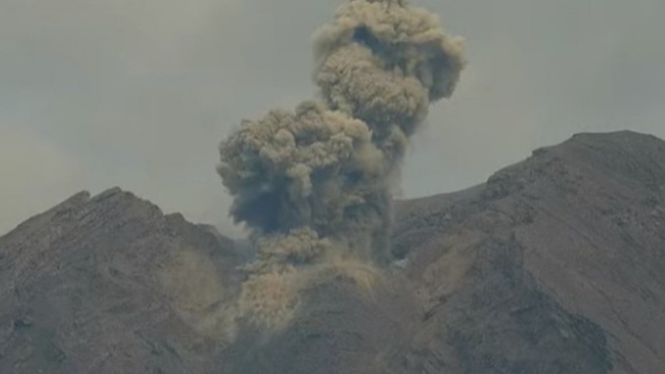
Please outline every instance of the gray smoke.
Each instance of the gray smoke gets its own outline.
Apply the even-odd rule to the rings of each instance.
[[[248,284],[257,284],[256,278],[266,274],[292,274],[295,269],[324,263],[332,258],[353,258],[366,263],[382,263],[388,257],[392,193],[409,139],[426,117],[430,103],[452,94],[464,64],[461,40],[444,35],[438,16],[425,10],[411,7],[401,0],[354,0],[339,7],[332,23],[321,28],[314,37],[315,67],[313,78],[320,90],[322,99],[303,102],[293,111],[279,109],[271,111],[261,120],[244,120],[240,128],[220,144],[221,162],[217,168],[224,184],[234,198],[231,214],[237,222],[246,222],[259,249],[258,259],[248,267],[252,279]]]

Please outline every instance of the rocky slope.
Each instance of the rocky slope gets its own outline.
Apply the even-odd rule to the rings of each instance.
[[[0,240],[0,373],[182,373],[203,372],[209,363],[198,358],[205,356],[179,354],[202,348],[200,336],[191,326],[189,316],[220,299],[209,277],[196,274],[202,270],[224,277],[235,264],[231,241],[215,236],[202,227],[189,224],[179,215],[164,216],[157,207],[117,188],[92,198],[86,193],[80,193],[47,212],[25,222]]]
[[[422,332],[417,332],[411,354],[423,372],[501,373],[665,373],[665,183],[665,143],[654,137],[627,132],[608,134],[581,134],[558,146],[536,150],[528,160],[495,173],[484,185],[459,193],[431,197],[402,203],[396,231],[395,252],[410,259],[406,270],[424,305]]]
[[[189,224],[177,215],[164,216],[158,208],[116,188],[93,198],[83,193],[32,219],[0,239],[0,373],[339,373],[562,374],[579,373],[664,374],[665,368],[665,141],[628,131],[608,134],[581,134],[560,145],[536,150],[531,158],[496,173],[486,183],[462,192],[398,202],[393,239],[395,262],[372,291],[366,292],[341,279],[309,289],[294,321],[285,331],[268,334],[241,328],[230,344],[221,344],[213,312],[230,299],[238,282],[237,265],[245,261],[231,242],[207,227]]]

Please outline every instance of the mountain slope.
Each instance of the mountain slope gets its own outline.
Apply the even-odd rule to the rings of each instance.
[[[235,264],[231,241],[217,238],[203,228],[189,224],[179,215],[165,216],[154,206],[118,189],[113,189],[93,198],[86,193],[80,193],[47,212],[25,222],[0,240],[0,373],[187,373],[203,371],[208,363],[186,353],[199,343],[200,338],[188,323],[188,316],[220,298],[214,291],[216,286],[207,282],[193,284],[191,290],[181,285],[197,280],[196,272],[205,269],[222,277]],[[197,265],[198,258],[215,260],[209,267]]]
[[[285,330],[270,334],[240,328],[231,344],[221,344],[214,313],[232,298],[238,283],[237,265],[245,261],[231,242],[207,227],[189,224],[177,215],[164,216],[156,207],[116,188],[94,198],[84,193],[26,222],[0,240],[0,371],[4,373],[118,373],[401,373],[423,373],[656,374],[665,372],[665,230],[665,142],[653,137],[629,132],[579,135],[557,146],[536,150],[531,158],[496,173],[483,184],[464,191],[397,203],[392,248],[396,260],[370,293],[342,279],[310,287],[293,323]]]
[[[581,134],[558,146],[538,150],[527,160],[496,173],[483,185],[461,193],[437,196],[401,203],[395,241],[395,251],[409,254],[410,263],[406,270],[423,297],[426,319],[436,326],[422,338],[425,345],[439,343],[430,333],[442,331],[460,372],[559,373],[659,373],[665,370],[665,250],[665,143],[653,137],[629,132],[606,134]]]

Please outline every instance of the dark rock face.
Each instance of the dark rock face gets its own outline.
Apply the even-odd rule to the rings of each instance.
[[[0,373],[183,373],[202,372],[208,363],[193,354],[198,337],[182,319],[159,279],[162,270],[168,269],[174,251],[187,250],[210,258],[221,275],[234,265],[231,242],[222,240],[200,228],[186,222],[178,215],[164,216],[158,208],[118,189],[113,189],[91,199],[87,193],[78,194],[51,210],[27,221],[0,240]]]
[[[93,198],[83,193],[20,226],[0,240],[0,373],[361,373],[542,374],[665,373],[665,142],[652,137],[628,132],[579,135],[558,146],[540,149],[525,161],[497,172],[484,184],[461,192],[398,202],[392,250],[396,260],[377,287],[369,294],[340,279],[309,290],[294,322],[283,332],[268,334],[241,328],[234,343],[220,346],[192,321],[231,298],[239,275],[235,267],[247,258],[237,254],[233,244],[208,228],[187,223],[178,215],[164,216],[157,207],[116,189]],[[209,283],[210,275],[199,277],[201,271],[219,276],[218,283]]]
[[[424,305],[423,322],[410,355],[416,372],[493,373],[665,373],[665,183],[665,142],[653,137],[629,132],[606,134],[581,134],[560,145],[535,151],[532,158],[496,173],[485,184],[463,192],[403,202],[399,206],[393,251],[410,259],[406,270]]]

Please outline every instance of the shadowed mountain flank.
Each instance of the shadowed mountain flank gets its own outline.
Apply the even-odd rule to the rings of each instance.
[[[359,268],[307,284],[288,324],[277,330],[265,331],[243,322],[228,324],[227,307],[237,295],[245,275],[241,265],[251,262],[246,243],[238,246],[207,226],[190,224],[178,215],[165,215],[153,205],[117,188],[92,198],[83,192],[45,213],[28,220],[0,239],[0,373],[310,373],[487,374],[491,373],[594,374],[648,374],[665,372],[665,181],[665,143],[655,137],[628,132],[580,134],[559,145],[535,150],[530,158],[495,173],[485,183],[460,192],[397,202],[391,243],[392,264],[363,278],[369,270]]]
[[[483,185],[461,192],[403,202],[399,204],[393,251],[407,262],[405,270],[422,299],[425,327],[414,352],[418,363],[432,372],[491,373],[656,373],[665,370],[665,236],[665,143],[655,137],[628,132],[603,134],[579,134],[560,145],[536,150],[530,159],[497,172]]]
[[[205,309],[224,300],[223,282],[231,283],[232,279],[225,279],[236,262],[232,241],[212,234],[207,228],[188,223],[178,214],[164,216],[157,207],[117,188],[92,198],[85,192],[76,195],[52,209],[23,223],[0,240],[0,373],[172,373],[203,372],[209,363],[199,354],[206,350],[205,340],[197,330],[197,319]]]

